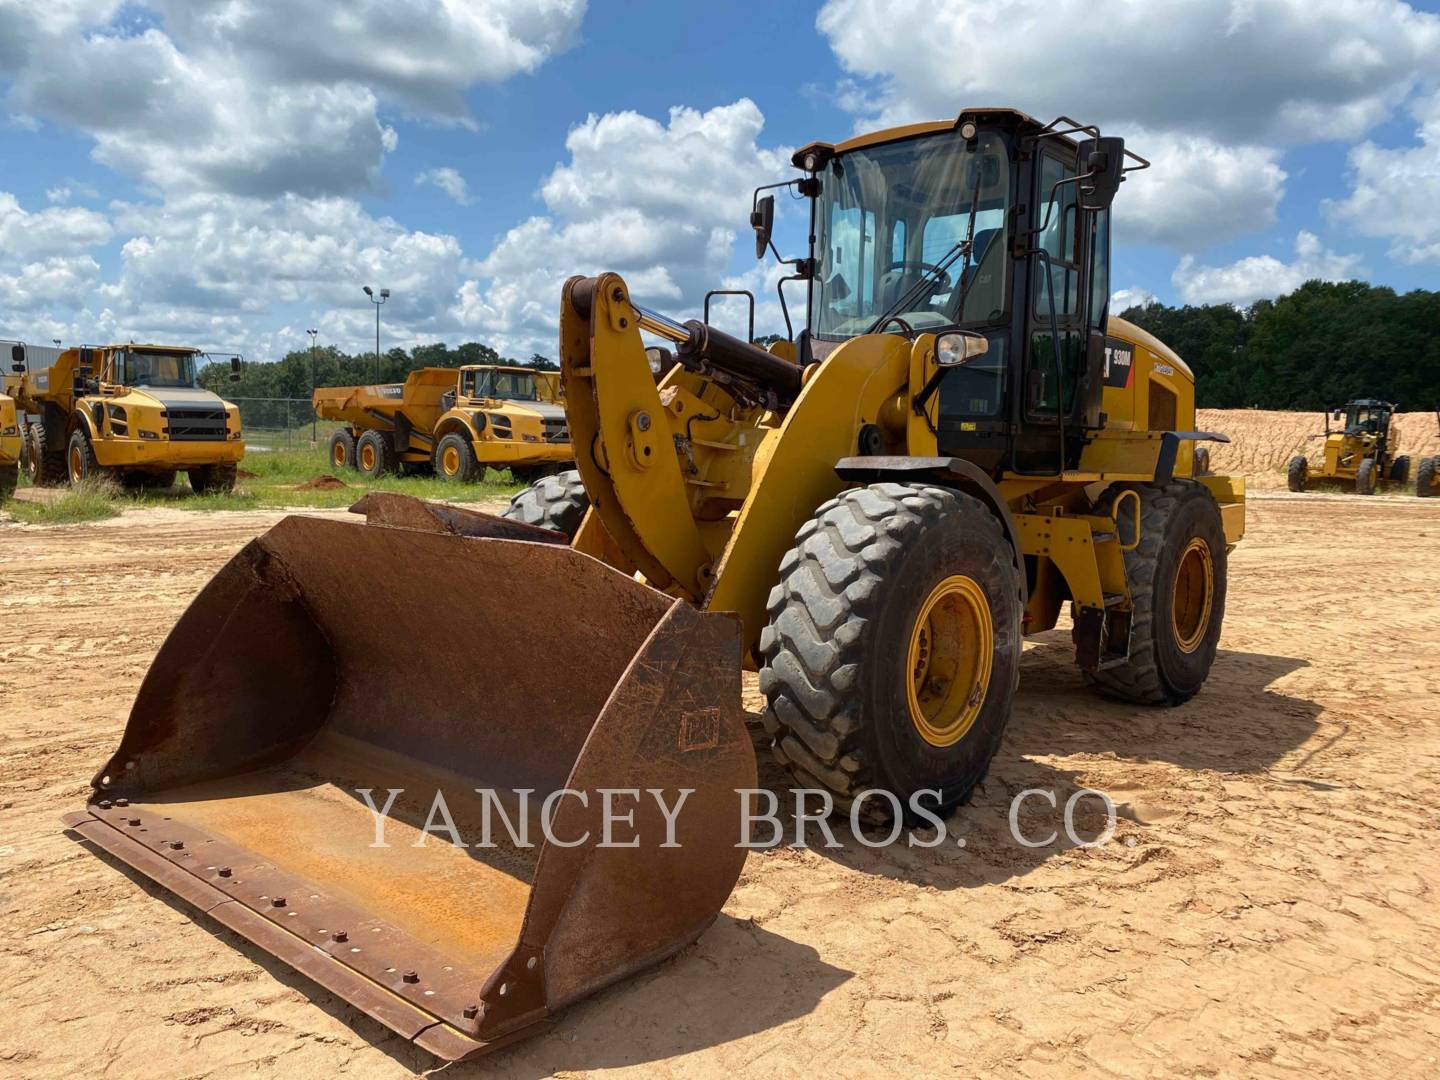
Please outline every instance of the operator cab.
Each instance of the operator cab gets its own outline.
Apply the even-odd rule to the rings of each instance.
[[[808,175],[795,185],[812,198],[812,258],[791,261],[808,286],[807,348],[820,360],[850,337],[877,332],[916,334],[960,329],[984,337],[985,352],[944,372],[938,387],[938,437],[940,453],[966,458],[994,473],[1049,475],[1076,467],[1089,433],[1101,427],[1110,285],[1110,202],[1125,172],[1148,166],[1114,138],[1102,138],[1097,128],[1062,118],[1047,125],[1010,109],[964,111],[952,122],[921,124],[863,136],[835,145],[816,142],[797,151],[793,162]],[[757,234],[769,208],[757,197]]]
[[[1351,402],[1344,407],[1345,435],[1367,435],[1382,436],[1387,433],[1391,417],[1395,407],[1393,404],[1372,399],[1364,399]]]

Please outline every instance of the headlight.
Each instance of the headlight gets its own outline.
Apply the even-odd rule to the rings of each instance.
[[[4,428],[3,431],[0,431],[0,435],[11,437],[19,435],[18,426],[12,425]]]
[[[475,412],[472,417],[473,426],[477,433],[482,433],[486,430],[487,422],[486,415],[482,412]]]
[[[142,440],[158,440],[158,434],[152,431],[142,429],[137,433]]]

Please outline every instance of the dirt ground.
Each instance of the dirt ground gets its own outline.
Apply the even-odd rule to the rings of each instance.
[[[1436,1076],[1440,1051],[1440,727],[1434,658],[1440,648],[1440,500],[1276,494],[1252,500],[1249,536],[1234,554],[1223,647],[1207,689],[1179,710],[1147,710],[1104,701],[1083,690],[1062,628],[1029,645],[1013,721],[983,790],[950,824],[967,847],[868,850],[841,829],[842,849],[755,852],[719,922],[677,958],[563,1013],[552,1035],[446,1071],[446,1075],[875,1076],[1067,1075]],[[12,1076],[407,1076],[440,1064],[242,940],[65,835],[58,816],[83,804],[90,775],[115,747],[135,690],[162,638],[186,603],[228,556],[279,516],[271,513],[197,514],[159,509],[90,525],[38,529],[0,525],[0,1074]],[[1109,793],[1120,808],[1115,839],[1102,847],[1019,846],[1006,825],[1011,799],[1026,788],[1053,789],[1060,803],[1085,786]],[[1030,838],[1060,827],[1059,815],[1036,798],[1019,819]],[[1093,798],[1079,818],[1084,836],[1102,825]],[[762,763],[762,782],[784,787],[779,770]]]

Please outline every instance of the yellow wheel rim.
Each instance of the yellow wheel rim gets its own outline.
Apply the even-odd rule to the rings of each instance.
[[[442,470],[448,476],[457,476],[460,470],[460,454],[454,446],[446,446],[442,453]]]
[[[1192,539],[1180,556],[1176,574],[1171,612],[1173,633],[1178,647],[1183,653],[1193,653],[1200,645],[1208,629],[1214,598],[1214,572],[1212,556],[1208,544],[1202,539],[1197,537]]]
[[[344,444],[340,442],[336,442],[333,446],[332,451],[332,460],[334,465],[338,467],[344,466],[346,459],[346,453]]]
[[[907,658],[907,696],[910,718],[918,734],[929,744],[943,749],[957,744],[971,729],[986,699],[993,661],[993,624],[989,604],[979,584],[969,577],[954,574],[938,583],[922,605],[912,629]]]
[[[366,444],[360,451],[360,459],[362,467],[367,471],[371,470],[375,467],[376,455],[373,446]]]
[[[70,474],[72,482],[79,482],[83,477],[83,457],[79,446],[71,448],[69,454]]]

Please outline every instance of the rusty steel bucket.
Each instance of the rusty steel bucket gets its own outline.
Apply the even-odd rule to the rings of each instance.
[[[64,820],[79,834],[423,1048],[447,1060],[471,1057],[542,1027],[553,1010],[678,951],[714,920],[742,869],[736,790],[754,786],[756,765],[740,712],[740,629],[731,616],[702,613],[559,543],[545,530],[394,496],[371,496],[361,504],[371,523],[289,517],[241,550],[200,593],[166,639],[139,691],[118,751],[95,777],[88,805]]]

